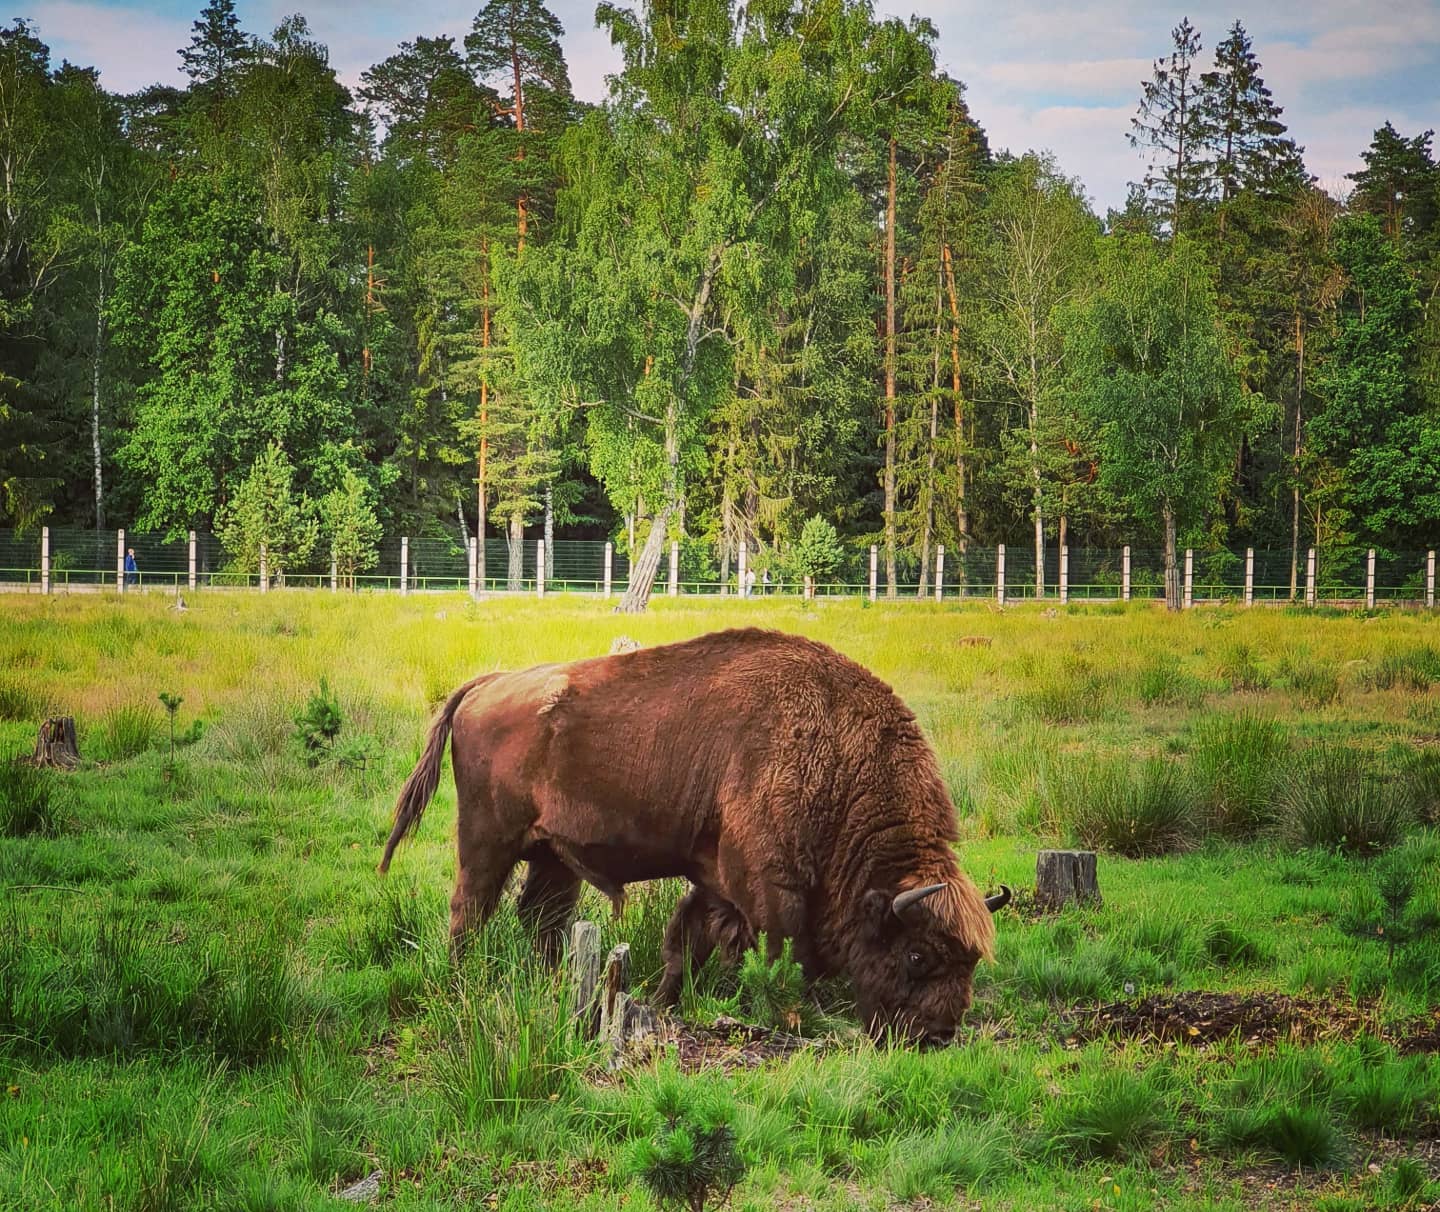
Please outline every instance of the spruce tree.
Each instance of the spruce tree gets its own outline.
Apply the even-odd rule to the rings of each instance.
[[[249,56],[251,41],[241,28],[233,0],[209,0],[192,27],[192,38],[189,46],[179,51],[185,73],[190,78],[192,88],[213,98],[223,97],[233,92],[235,77]]]
[[[1172,235],[1189,228],[1196,206],[1207,196],[1206,125],[1198,57],[1202,47],[1199,32],[1184,18],[1172,31],[1173,49],[1167,57],[1155,60],[1152,79],[1142,83],[1142,99],[1136,116],[1131,123],[1130,142],[1133,147],[1152,151],[1152,159],[1143,184],[1153,206],[1168,220]]]

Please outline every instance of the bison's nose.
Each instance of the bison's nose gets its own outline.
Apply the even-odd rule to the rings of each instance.
[[[947,1028],[932,1028],[925,1033],[922,1040],[922,1045],[926,1048],[940,1048],[948,1046],[954,1041],[956,1031],[954,1027]]]

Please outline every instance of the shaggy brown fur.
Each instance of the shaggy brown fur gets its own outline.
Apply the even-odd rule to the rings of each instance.
[[[810,978],[841,971],[851,978],[865,1023],[932,1039],[948,1039],[970,1002],[973,967],[993,950],[994,929],[988,905],[955,861],[956,816],[935,759],[913,716],[887,685],[841,654],[801,637],[752,629],[723,632],[664,647],[477,678],[451,695],[433,724],[424,753],[401,793],[381,872],[434,793],[446,739],[450,734],[458,800],[458,872],[450,926],[456,942],[493,912],[512,869],[522,858],[530,863],[519,912],[537,928],[546,954],[556,957],[583,879],[616,899],[628,883],[682,876],[694,884],[667,927],[662,1001],[677,998],[687,956],[699,964],[716,946],[733,958],[764,932],[774,948],[787,937]],[[933,884],[944,888],[898,915],[891,910],[896,893]]]

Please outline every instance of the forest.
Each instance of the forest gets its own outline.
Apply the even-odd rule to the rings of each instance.
[[[113,95],[93,68],[59,63],[25,19],[0,32],[0,524],[215,532],[240,566],[266,543],[273,563],[374,565],[381,535],[507,538],[515,570],[525,538],[611,538],[630,559],[642,598],[671,540],[731,578],[738,550],[781,568],[809,523],[832,528],[850,551],[879,545],[884,586],[926,581],[934,552],[1006,543],[1031,552],[1135,542],[1162,550],[1173,605],[1178,548],[1288,552],[1293,588],[1309,546],[1334,559],[1370,546],[1391,554],[1433,546],[1440,504],[1440,180],[1430,133],[1378,128],[1343,199],[1319,189],[1264,80],[1260,52],[1238,20],[1209,49],[1189,20],[1158,34],[1153,76],[1138,83],[1128,138],[1148,163],[1123,209],[1101,216],[1045,150],[997,150],[971,115],[964,85],[941,70],[931,21],[878,19],[864,0],[654,0],[632,10],[603,1],[594,15],[622,56],[602,104],[573,97],[556,18],[540,0],[487,0],[463,41],[419,34],[346,87],[300,15],[265,33],[243,29],[231,0],[208,0],[179,56],[189,83]]]

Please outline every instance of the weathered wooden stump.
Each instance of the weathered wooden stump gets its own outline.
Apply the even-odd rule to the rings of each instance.
[[[45,720],[40,727],[34,752],[30,760],[36,767],[51,767],[63,769],[74,769],[80,762],[74,721],[72,717],[58,717]]]
[[[622,943],[612,949],[602,969],[599,956],[599,929],[593,922],[577,921],[572,928],[570,957],[574,1014],[587,1038],[598,1038],[608,1046],[607,1068],[613,1071],[623,1066],[628,1051],[662,1038],[662,1020],[655,1010],[629,994],[630,964],[629,945]]]
[[[601,973],[600,932],[598,925],[592,922],[580,920],[573,923],[571,930],[570,962],[573,1016],[581,1020],[583,1033],[591,1039],[598,1029],[599,1020],[596,994]]]
[[[1101,902],[1097,876],[1097,857],[1094,852],[1063,850],[1041,850],[1037,857],[1035,902],[1042,909],[1058,909],[1069,903]]]

